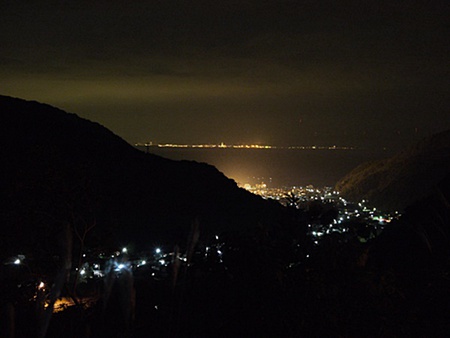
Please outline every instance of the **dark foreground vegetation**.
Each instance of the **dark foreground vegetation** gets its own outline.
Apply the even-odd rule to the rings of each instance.
[[[91,280],[73,289],[73,274],[62,289],[62,294],[81,300],[91,297],[97,300],[90,306],[75,305],[53,315],[48,326],[47,337],[247,337],[251,336],[266,337],[330,336],[351,337],[383,336],[412,337],[446,336],[450,331],[448,316],[450,308],[450,222],[450,179],[442,181],[435,194],[413,206],[397,221],[389,225],[379,237],[361,242],[370,230],[366,224],[353,221],[345,225],[351,230],[347,233],[334,233],[323,237],[317,246],[306,231],[307,223],[322,216],[321,212],[287,208],[292,220],[289,224],[255,228],[246,234],[226,232],[208,240],[202,237],[195,222],[184,246],[175,248],[174,252],[185,259],[173,260],[164,269],[149,265],[145,268],[131,268],[113,272],[105,277]],[[4,264],[2,296],[2,328],[13,328],[16,337],[35,337],[45,321],[37,300],[31,300],[36,291],[17,275],[11,281],[11,270],[6,274]],[[129,260],[128,256],[121,254],[119,259]],[[21,278],[33,276],[24,272]],[[47,281],[51,282],[52,277],[48,274]]]

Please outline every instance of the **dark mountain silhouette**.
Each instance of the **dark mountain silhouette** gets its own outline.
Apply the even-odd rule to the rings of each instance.
[[[364,199],[369,200],[372,205],[388,211],[403,210],[407,206],[430,194],[435,187],[450,171],[450,131],[445,131],[425,139],[403,152],[391,158],[363,164],[352,171],[337,183],[336,187],[342,195],[350,200],[357,201]]]
[[[2,170],[0,185],[3,196],[0,213],[2,228],[0,244],[5,252],[18,250],[26,246],[41,246],[44,251],[57,239],[62,224],[69,224],[81,235],[89,230],[87,240],[104,245],[115,243],[124,244],[134,243],[145,247],[168,241],[185,242],[193,222],[199,222],[201,237],[224,231],[243,231],[271,221],[272,216],[280,213],[282,208],[276,203],[266,201],[239,188],[233,180],[227,178],[214,167],[207,164],[188,161],[174,161],[136,150],[119,137],[100,125],[47,105],[4,96],[0,96],[0,155],[2,159]]]
[[[436,184],[428,196],[419,200],[406,208],[401,218],[387,227],[373,245],[372,250],[373,259],[378,265],[404,273],[408,272],[417,274],[420,269],[424,270],[444,266],[448,268],[450,253],[450,173],[445,178]]]

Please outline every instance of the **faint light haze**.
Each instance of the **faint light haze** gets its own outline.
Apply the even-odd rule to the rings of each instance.
[[[0,4],[0,73],[2,80],[2,94],[45,102],[102,124],[132,144],[146,141],[182,143],[251,143],[286,145],[309,145],[401,148],[429,134],[450,128],[449,111],[449,5],[447,1],[416,2],[404,1],[343,2],[317,1],[223,1],[219,3],[202,1],[149,1],[129,2],[114,0],[91,2],[41,1],[37,3],[5,1]]]

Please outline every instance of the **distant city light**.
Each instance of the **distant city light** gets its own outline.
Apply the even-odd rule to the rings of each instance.
[[[316,145],[308,146],[290,146],[286,147],[282,146],[265,145],[255,144],[227,144],[223,143],[217,144],[185,144],[163,143],[155,143],[151,142],[149,143],[135,143],[135,147],[146,147],[146,150],[148,147],[165,148],[212,148],[225,149],[229,148],[238,149],[278,149],[301,150],[314,150],[318,149],[323,150],[353,150],[356,148],[352,146],[314,146]]]

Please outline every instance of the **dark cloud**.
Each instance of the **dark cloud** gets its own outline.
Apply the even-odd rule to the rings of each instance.
[[[273,143],[314,143],[378,144],[382,134],[384,142],[395,144],[409,143],[417,135],[412,132],[419,124],[423,133],[450,128],[448,120],[449,92],[448,76],[449,62],[449,6],[446,1],[230,1],[111,1],[1,1],[0,6],[0,74],[4,86],[2,93],[52,103],[101,123],[133,143],[155,134],[155,140],[179,142],[213,141],[244,142],[257,140]],[[304,122],[298,126],[299,116]]]

